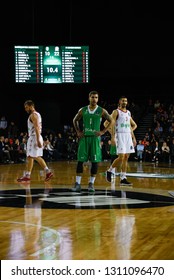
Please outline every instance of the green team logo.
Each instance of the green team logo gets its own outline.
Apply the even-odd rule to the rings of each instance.
[[[130,124],[126,124],[122,123],[121,126],[121,128],[130,128]]]

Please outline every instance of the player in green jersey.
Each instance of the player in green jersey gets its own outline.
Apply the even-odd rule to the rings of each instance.
[[[113,123],[113,119],[105,109],[99,106],[98,107],[99,93],[96,91],[91,91],[89,94],[89,105],[81,108],[75,116],[73,120],[73,124],[79,139],[77,157],[76,178],[75,186],[72,189],[72,191],[79,192],[81,191],[81,182],[83,171],[83,163],[89,161],[91,162],[91,168],[88,189],[89,192],[95,192],[94,184],[98,169],[98,162],[101,162],[102,158],[101,143],[101,137],[110,127]],[[101,124],[102,118],[108,121],[108,125],[101,130]],[[81,119],[83,128],[81,130],[79,123]]]

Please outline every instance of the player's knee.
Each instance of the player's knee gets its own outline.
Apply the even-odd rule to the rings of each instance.
[[[76,173],[83,173],[83,162],[80,162],[80,160],[77,164]]]

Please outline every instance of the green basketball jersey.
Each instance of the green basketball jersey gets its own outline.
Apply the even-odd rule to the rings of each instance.
[[[89,106],[86,106],[82,108],[83,124],[84,135],[87,136],[94,136],[96,131],[100,131],[100,128],[102,116],[102,107],[98,106],[97,106],[95,110],[91,111],[90,112]]]

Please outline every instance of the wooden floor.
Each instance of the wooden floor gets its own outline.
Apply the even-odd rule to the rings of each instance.
[[[74,193],[70,190],[75,181],[76,160],[69,162],[58,162],[48,163],[55,175],[50,182],[44,184],[44,173],[35,162],[33,170],[31,183],[19,184],[16,180],[25,171],[25,164],[12,164],[0,165],[0,241],[1,247],[0,254],[1,260],[42,260],[46,259],[63,260],[174,260],[174,167],[170,164],[161,164],[129,162],[128,175],[128,180],[133,183],[133,187],[120,187],[118,175],[111,184],[106,181],[104,173],[109,166],[109,162],[104,162],[100,164],[95,184],[96,191],[94,195],[89,195],[87,189],[90,164],[85,164],[81,193]]]

